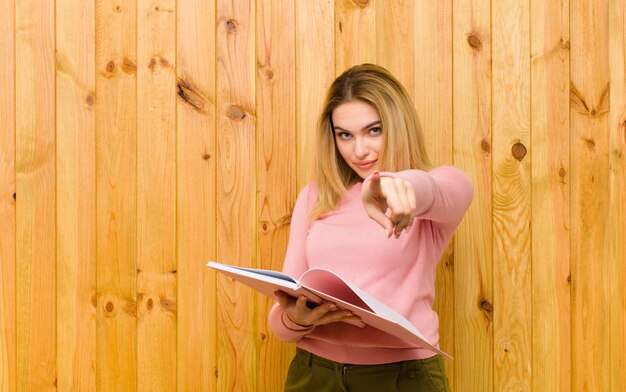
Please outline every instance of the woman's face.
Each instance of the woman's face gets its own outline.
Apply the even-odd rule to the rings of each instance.
[[[351,101],[340,105],[332,113],[332,120],[337,148],[345,162],[363,179],[378,169],[379,165],[379,154],[381,150],[383,141],[381,122],[378,112],[373,106],[361,101]]]

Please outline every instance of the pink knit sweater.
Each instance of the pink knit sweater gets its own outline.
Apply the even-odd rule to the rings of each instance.
[[[360,197],[362,183],[355,184],[341,200],[336,210],[312,222],[308,218],[308,213],[314,204],[318,194],[316,186],[310,183],[299,193],[293,213],[288,247],[282,271],[297,279],[309,268],[324,268],[333,271],[403,315],[417,327],[429,341],[438,346],[438,316],[433,309],[436,267],[441,255],[472,200],[474,188],[463,172],[451,166],[445,166],[427,172],[416,170],[382,174],[408,180],[415,188],[418,214],[410,231],[401,235],[399,239],[387,237],[383,228],[367,216]],[[290,342],[296,342],[299,347],[320,356],[337,362],[355,364],[378,364],[431,357],[434,353],[368,326],[361,328],[342,322],[307,328],[302,327],[290,321],[276,303],[270,311],[269,323],[277,338]]]

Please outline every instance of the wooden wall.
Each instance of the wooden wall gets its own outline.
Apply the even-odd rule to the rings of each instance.
[[[437,0],[213,0],[0,0],[0,391],[280,391],[294,347],[274,339],[265,322],[271,301],[203,266],[210,259],[262,268],[280,268],[286,246],[291,208],[299,189],[308,182],[314,148],[311,136],[326,88],[335,76],[354,63],[371,62],[386,66],[407,86],[420,115],[434,163],[457,165],[469,175],[476,189],[475,200],[442,259],[437,280],[442,348],[456,357],[446,365],[454,391],[625,391],[626,357],[626,0]]]

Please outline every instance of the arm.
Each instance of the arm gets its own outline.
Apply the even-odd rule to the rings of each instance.
[[[432,221],[434,226],[445,231],[452,231],[459,224],[473,197],[473,187],[465,174],[460,170],[450,166],[444,166],[428,172],[417,170],[410,170],[394,173],[386,173],[374,174],[365,179],[362,191],[362,198],[364,206],[369,216],[380,224],[388,232],[388,236],[395,234],[397,238],[404,228],[409,229],[415,218]],[[387,208],[391,211],[390,215],[386,216]]]

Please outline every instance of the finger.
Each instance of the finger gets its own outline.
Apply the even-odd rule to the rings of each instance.
[[[411,214],[411,218],[407,228],[407,232],[410,230],[415,219],[416,214],[417,210],[417,204],[415,192],[413,188],[409,184],[410,190],[408,193],[409,204],[412,212]]]
[[[285,293],[282,291],[278,290],[274,292],[274,293],[279,304],[281,308],[285,309],[288,306],[289,302],[289,296]]]
[[[365,206],[369,217],[378,223],[386,232],[388,238],[392,235],[394,229],[394,225],[388,216],[378,209],[372,206],[367,205]]]

